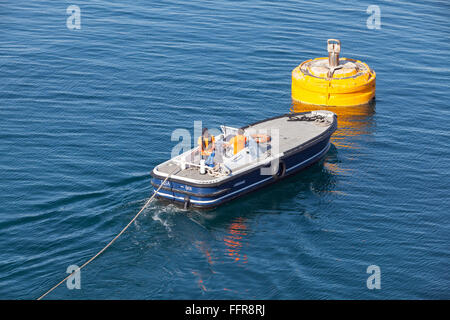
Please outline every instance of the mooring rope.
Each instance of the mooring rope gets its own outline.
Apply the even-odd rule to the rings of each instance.
[[[50,293],[77,272],[78,272],[87,265],[100,255],[120,237],[128,228],[139,216],[155,197],[157,193],[162,187],[169,178],[170,176],[174,174],[178,167],[177,168],[167,175],[167,176],[154,193],[144,205],[141,209],[133,218],[115,237],[104,247],[96,254],[82,265],[82,266],[75,270],[70,274],[38,298],[37,300],[40,300]]]

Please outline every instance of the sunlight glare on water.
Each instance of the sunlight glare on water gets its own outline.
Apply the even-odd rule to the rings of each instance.
[[[185,210],[159,201],[153,202],[118,241],[81,272],[82,290],[69,290],[63,284],[47,297],[51,299],[421,299],[450,298],[449,259],[449,120],[448,97],[450,86],[449,4],[445,1],[411,1],[377,2],[381,10],[381,29],[367,28],[369,1],[281,1],[162,1],[77,1],[81,14],[80,30],[67,28],[69,1],[15,1],[1,4],[0,35],[0,169],[0,299],[34,299],[65,277],[68,265],[81,265],[114,237],[132,219],[152,193],[149,171],[156,165],[170,158],[172,131],[179,128],[192,132],[194,121],[202,121],[205,126],[217,129],[221,124],[239,126],[306,107],[291,105],[291,70],[307,59],[326,56],[326,39],[337,38],[343,43],[341,56],[363,60],[377,72],[376,106],[337,110],[339,127],[332,139],[333,145],[324,160],[295,176],[210,211]],[[366,285],[368,265],[381,267],[381,290],[369,290]]]

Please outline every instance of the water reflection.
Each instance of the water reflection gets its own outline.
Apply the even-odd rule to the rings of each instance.
[[[243,238],[248,234],[247,230],[246,219],[242,217],[238,217],[233,219],[227,229],[227,234],[223,240],[227,249],[227,255],[231,258],[236,262],[247,263],[247,255],[242,252],[243,246]]]
[[[328,110],[338,114],[338,128],[331,138],[332,143],[341,148],[357,148],[356,140],[352,139],[356,136],[367,135],[372,133],[374,126],[374,122],[373,117],[375,113],[375,107],[376,103],[375,100],[369,104],[350,107],[331,107],[310,105],[294,102],[291,107],[291,112],[306,112],[316,110]]]

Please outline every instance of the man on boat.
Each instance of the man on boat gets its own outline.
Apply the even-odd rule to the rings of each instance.
[[[205,126],[202,131],[202,136],[198,138],[198,143],[200,150],[202,159],[205,159],[212,155],[214,151],[215,147],[215,140],[214,136],[209,134],[208,130]]]
[[[232,146],[233,148],[233,155],[235,155],[239,152],[244,149],[247,143],[247,137],[244,136],[244,130],[240,128],[237,133],[226,145],[227,147]]]

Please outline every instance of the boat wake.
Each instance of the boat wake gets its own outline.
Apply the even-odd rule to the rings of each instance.
[[[163,225],[169,233],[169,237],[170,235],[171,230],[172,232],[171,225],[168,218],[165,218],[161,215],[164,213],[160,212],[155,212],[153,213],[152,214],[152,218],[153,220],[161,223],[161,225]]]
[[[163,205],[157,203],[157,202],[153,202],[147,209],[145,213],[146,217],[148,215],[156,222],[162,225],[167,231],[169,237],[172,237],[172,228],[174,224],[173,217],[181,211],[184,211],[173,204]]]

